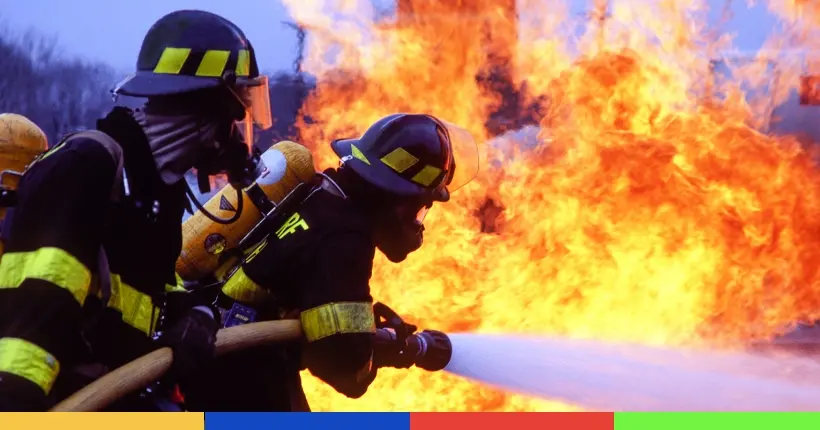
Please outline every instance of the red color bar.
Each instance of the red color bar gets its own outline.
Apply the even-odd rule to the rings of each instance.
[[[410,413],[410,430],[455,430],[459,429],[480,430],[528,430],[532,429],[569,430],[614,430],[614,413],[588,413],[563,412],[559,413]]]

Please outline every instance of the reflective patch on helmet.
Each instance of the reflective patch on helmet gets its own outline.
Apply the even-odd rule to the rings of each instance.
[[[443,170],[439,168],[431,165],[427,165],[415,175],[413,176],[412,181],[424,186],[428,187],[438,178],[442,171]]]
[[[190,48],[177,48],[169,47],[164,49],[153,72],[159,74],[171,74],[176,75],[181,73],[187,62],[193,62],[199,58],[199,52],[192,57]],[[221,77],[229,62],[232,52],[228,50],[208,50],[203,53],[195,72],[193,76],[206,77]],[[249,76],[250,72],[250,55],[248,50],[239,50],[237,53],[237,62],[235,68],[237,76]],[[186,71],[185,74],[189,75],[191,71]]]
[[[369,165],[370,165],[370,163],[365,156],[355,145],[351,144],[351,152],[353,157]]]
[[[189,48],[177,48],[170,47],[165,48],[153,72],[159,74],[179,74],[191,51]]]
[[[222,74],[228,61],[230,55],[230,51],[222,50],[207,50],[205,53],[196,71],[196,76],[211,77],[220,77]]]
[[[237,62],[235,70],[237,76],[249,76],[250,72],[250,56],[248,50],[239,50]]]
[[[397,172],[402,173],[414,165],[420,160],[401,147],[398,147],[388,154],[381,158],[382,162]]]

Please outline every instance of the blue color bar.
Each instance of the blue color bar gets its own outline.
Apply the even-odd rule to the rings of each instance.
[[[364,428],[380,428],[392,430],[410,430],[410,413],[404,413],[215,413],[207,412],[205,416],[205,430],[253,430],[290,429],[309,430],[314,429],[329,430],[360,430]]]

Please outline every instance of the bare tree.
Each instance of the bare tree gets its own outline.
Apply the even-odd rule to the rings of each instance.
[[[47,134],[51,143],[57,142],[66,132],[94,126],[95,122],[113,104],[108,91],[116,79],[114,71],[106,65],[77,58],[59,56],[55,38],[44,36],[30,30],[18,35],[5,27],[0,26],[0,53],[3,59],[0,64],[0,112],[12,112],[24,115],[39,125]]]

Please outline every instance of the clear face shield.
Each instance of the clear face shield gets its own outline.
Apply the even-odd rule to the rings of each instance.
[[[449,142],[450,157],[450,164],[447,175],[443,178],[435,193],[435,201],[448,201],[450,194],[463,187],[475,179],[479,170],[479,153],[477,144],[473,136],[467,129],[446,121],[438,119],[438,122]],[[416,212],[416,222],[421,225],[433,204],[429,202]]]
[[[236,123],[245,141],[249,148],[255,143],[255,129],[262,131],[269,129],[273,126],[269,89],[269,82],[267,76],[259,76],[248,81],[249,83],[232,87],[232,91],[245,109],[245,114],[244,118]]]

